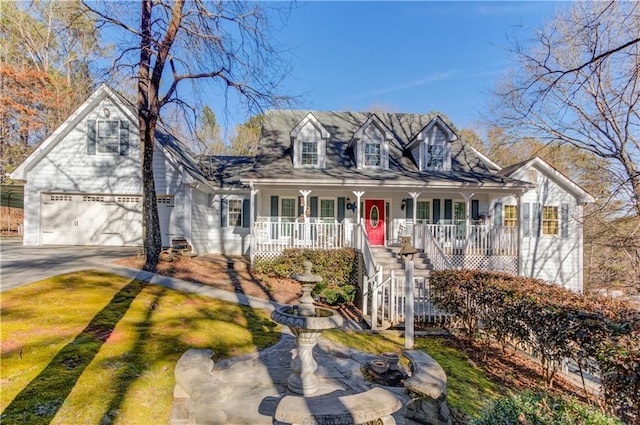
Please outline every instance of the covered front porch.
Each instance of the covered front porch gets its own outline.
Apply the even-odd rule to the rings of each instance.
[[[519,236],[517,218],[492,217],[495,199],[488,193],[431,191],[427,193],[398,190],[348,192],[342,188],[334,190],[310,189],[294,191],[252,190],[251,243],[251,259],[273,258],[288,248],[305,248],[322,250],[344,248],[355,248],[364,252],[367,274],[373,273],[374,261],[368,254],[372,246],[398,246],[401,236],[411,236],[415,247],[429,257],[436,269],[457,268],[482,268],[517,273],[518,244]]]

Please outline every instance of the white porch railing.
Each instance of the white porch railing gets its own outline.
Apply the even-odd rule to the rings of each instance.
[[[441,248],[443,253],[447,255],[517,256],[518,250],[518,229],[514,227],[508,227],[502,226],[492,227],[485,225],[472,225],[468,226],[451,224],[417,224],[413,230],[414,244],[417,249],[426,250],[429,242],[426,236],[427,232]]]
[[[405,322],[406,318],[405,315],[407,310],[406,299],[405,276],[392,271],[389,278],[372,288],[372,310],[370,315],[372,322],[372,329],[374,329],[378,322],[383,323],[388,322],[392,327]],[[450,319],[451,315],[435,307],[431,301],[430,292],[430,286],[428,278],[420,277],[422,278],[415,278],[413,283],[414,301],[414,321],[424,323],[441,323]]]
[[[301,222],[296,219],[283,217],[259,217],[254,224],[252,245],[256,252],[265,252],[277,254],[289,248],[305,248],[319,250],[335,249],[349,246],[353,244],[353,232],[347,223],[342,223],[315,221]]]
[[[441,247],[429,231],[417,231],[414,237],[416,239],[421,238],[418,242],[423,248],[426,255],[432,264],[435,270],[448,270],[456,268],[452,264],[449,259],[444,253]]]

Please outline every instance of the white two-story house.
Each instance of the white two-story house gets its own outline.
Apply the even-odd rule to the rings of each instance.
[[[587,192],[537,157],[504,169],[459,138],[452,123],[442,115],[277,110],[266,112],[257,157],[195,157],[186,146],[161,129],[157,131],[154,170],[163,243],[169,245],[173,237],[186,237],[198,254],[213,253],[250,256],[252,260],[274,256],[288,248],[330,249],[350,246],[364,251],[376,246],[396,245],[401,236],[409,236],[417,249],[434,256],[433,264],[499,270],[543,279],[577,291],[582,291],[583,205],[594,201]],[[37,149],[10,177],[25,181],[24,245],[138,245],[142,244],[140,150],[135,105],[106,86],[102,86]]]

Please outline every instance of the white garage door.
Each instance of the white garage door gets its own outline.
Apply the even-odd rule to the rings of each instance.
[[[82,245],[98,245],[133,246],[142,244],[142,206],[141,197],[124,195],[120,196],[68,194],[43,194],[41,208],[41,244]]]

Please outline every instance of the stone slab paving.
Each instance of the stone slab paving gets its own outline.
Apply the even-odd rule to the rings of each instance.
[[[287,388],[287,379],[291,372],[290,364],[292,351],[295,351],[295,338],[286,332],[279,343],[263,351],[249,355],[222,360],[213,365],[212,373],[208,383],[199,385],[199,391],[188,400],[175,399],[171,425],[189,424],[272,425],[277,406],[284,396],[293,395]],[[313,354],[318,364],[317,375],[319,382],[319,391],[313,396],[328,395],[339,397],[362,393],[376,387],[382,387],[394,394],[403,406],[412,400],[403,388],[383,387],[365,380],[361,368],[376,356],[345,347],[320,337]],[[417,423],[404,418],[404,407],[392,414],[398,425],[413,425]],[[177,389],[176,396],[181,392]]]

